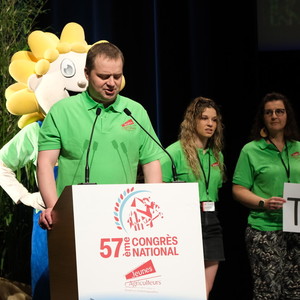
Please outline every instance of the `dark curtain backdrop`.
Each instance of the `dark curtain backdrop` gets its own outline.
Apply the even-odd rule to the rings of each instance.
[[[200,95],[214,99],[221,107],[225,129],[225,146],[224,153],[228,179],[220,193],[220,217],[224,230],[226,261],[221,264],[210,299],[219,299],[244,300],[251,299],[251,282],[248,263],[244,243],[244,232],[248,211],[232,199],[231,190],[231,178],[241,148],[247,141],[257,104],[266,92],[277,91],[286,94],[293,102],[297,114],[299,110],[299,67],[300,55],[297,49],[281,51],[259,51],[258,46],[257,8],[256,1],[217,1],[187,0],[172,1],[166,0],[123,1],[113,0],[88,0],[84,1],[72,0],[48,0],[49,13],[41,21],[41,26],[59,35],[64,25],[70,22],[77,22],[85,28],[86,39],[89,45],[103,38],[118,45],[125,55],[125,64],[124,73],[126,80],[126,86],[122,94],[142,103],[146,108],[163,145],[166,147],[177,139],[178,130],[185,108],[193,98]],[[257,2],[267,4],[265,0]]]

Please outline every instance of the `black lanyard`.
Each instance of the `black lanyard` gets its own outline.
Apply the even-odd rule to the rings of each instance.
[[[210,168],[211,170],[210,161],[210,153],[208,152],[209,159],[208,166],[208,176],[205,175],[207,174],[205,174],[203,166],[199,157],[199,162],[204,178],[206,188],[206,192],[207,196],[209,196],[209,192],[208,188],[209,190],[210,174]]]
[[[275,144],[268,138],[269,142],[274,145],[277,150],[278,150],[279,154],[282,164],[284,167],[288,178],[288,182],[290,182],[290,168],[289,157],[288,148],[286,142],[285,143],[285,149],[287,156],[287,160],[288,164],[286,165],[282,157],[281,153]]]

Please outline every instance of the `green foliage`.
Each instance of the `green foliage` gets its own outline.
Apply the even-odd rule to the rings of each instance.
[[[19,130],[17,126],[18,117],[10,114],[6,108],[5,91],[8,86],[14,83],[14,79],[10,76],[8,69],[12,55],[18,51],[23,50],[28,50],[27,39],[28,35],[34,30],[39,30],[38,25],[38,19],[47,11],[45,7],[47,0],[6,0],[0,2],[0,73],[0,130],[1,134],[0,139],[0,146],[5,145]],[[14,205],[12,201],[4,191],[0,188],[0,276],[19,281],[30,282],[30,243],[32,220],[32,209],[23,205]],[[31,191],[37,191],[31,164],[17,171],[17,178]]]

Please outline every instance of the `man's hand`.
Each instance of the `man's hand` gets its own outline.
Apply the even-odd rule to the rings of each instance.
[[[52,228],[52,209],[54,208],[46,208],[40,215],[39,220],[39,224],[42,229],[44,229],[51,230]]]

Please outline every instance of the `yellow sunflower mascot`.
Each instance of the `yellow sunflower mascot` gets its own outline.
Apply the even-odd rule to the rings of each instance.
[[[9,72],[16,82],[7,88],[5,94],[7,110],[12,114],[21,116],[18,122],[20,130],[0,151],[0,184],[15,203],[21,203],[34,208],[33,218],[31,264],[32,299],[41,299],[46,300],[50,298],[48,271],[48,260],[47,231],[41,229],[38,225],[39,214],[45,207],[39,192],[31,193],[16,179],[15,172],[18,168],[24,167],[27,163],[32,162],[36,166],[38,150],[38,136],[41,123],[47,113],[53,104],[62,99],[69,96],[71,92],[83,92],[87,87],[87,81],[84,74],[84,69],[87,51],[90,47],[86,42],[83,28],[79,24],[71,22],[63,28],[60,38],[51,32],[33,31],[28,37],[28,45],[31,51],[19,51],[12,56],[9,68]]]

